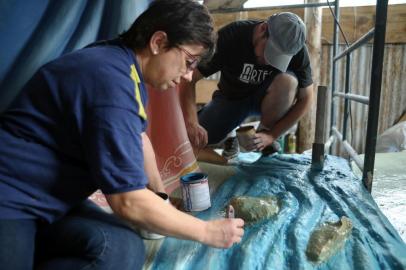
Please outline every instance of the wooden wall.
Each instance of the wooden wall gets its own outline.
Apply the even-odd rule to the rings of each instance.
[[[372,28],[374,24],[375,16],[375,6],[364,6],[362,7],[346,7],[340,8],[340,23],[348,41],[348,42],[352,43]],[[390,5],[388,8],[387,30],[386,37],[386,43],[406,43],[406,4],[400,4],[396,5]],[[283,11],[289,11],[297,14],[302,18],[304,18],[304,9],[281,9],[279,10],[273,9],[258,11],[248,11],[232,13],[219,14],[217,13],[212,15],[217,29],[235,20],[254,19],[265,19],[275,13]],[[327,8],[323,8],[323,14],[322,37],[323,43],[332,43],[333,27],[333,18],[329,9]],[[344,42],[342,38],[340,38],[340,42]]]

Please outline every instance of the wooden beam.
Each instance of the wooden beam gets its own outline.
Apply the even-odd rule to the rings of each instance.
[[[315,7],[313,8],[306,8],[305,11],[304,21],[307,29],[307,46],[309,51],[309,55],[311,60],[312,76],[314,84],[313,85],[313,92],[317,93],[317,87],[320,83],[320,71],[321,49],[321,40],[322,18],[322,7]],[[315,127],[316,117],[316,100],[317,94],[314,94],[312,105],[304,117],[300,120],[298,128],[298,146],[297,148],[299,153],[311,148],[314,141],[314,133],[313,131]],[[319,3],[321,0],[307,0],[307,3]]]
[[[304,10],[302,9],[275,9],[275,10],[253,11],[249,11],[230,13],[223,13],[225,14],[218,13],[212,14],[214,21],[216,30],[234,21],[241,20],[252,19],[256,19],[265,20],[270,16],[273,14],[280,12],[292,12],[296,14],[300,17],[303,18],[304,14]]]
[[[347,38],[349,43],[353,43],[371,29],[375,24],[375,6],[363,6],[359,7],[346,7],[340,9],[341,16],[340,17],[340,23]],[[388,17],[386,31],[386,43],[406,43],[406,4],[401,4],[397,5],[388,5]],[[323,11],[323,42],[332,44],[332,35],[333,37],[332,28],[333,18],[328,8]],[[340,33],[340,44],[345,42]]]

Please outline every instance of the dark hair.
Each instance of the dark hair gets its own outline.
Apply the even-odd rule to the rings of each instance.
[[[168,40],[167,48],[171,48],[184,44],[196,44],[201,45],[211,52],[214,46],[215,38],[212,19],[206,7],[193,0],[154,0],[149,6],[135,21],[130,28],[130,29],[120,35],[125,45],[135,49],[140,49],[146,47],[152,35],[157,31],[163,31],[167,34]]]

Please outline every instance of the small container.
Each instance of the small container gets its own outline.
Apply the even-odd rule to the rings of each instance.
[[[180,178],[181,182],[182,190],[182,195],[183,203],[185,211],[202,211],[207,209],[211,207],[209,186],[208,183],[208,174],[197,172],[199,173],[190,173],[185,175]]]
[[[248,125],[250,126],[243,126],[237,129],[236,132],[239,144],[243,151],[251,151],[253,148],[253,139],[256,133],[254,126]]]
[[[148,231],[144,229],[140,229],[140,234],[143,239],[154,240],[162,239],[166,236],[162,235]],[[166,203],[170,203],[169,198],[169,197],[166,193],[158,192],[155,194],[157,195],[163,199]]]
[[[288,143],[287,147],[288,153],[292,153],[290,154],[296,153],[296,137],[294,133],[290,133],[288,136]]]

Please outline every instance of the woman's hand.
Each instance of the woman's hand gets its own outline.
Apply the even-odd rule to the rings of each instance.
[[[206,225],[206,233],[201,242],[208,245],[219,248],[227,248],[231,247],[235,243],[239,243],[243,237],[244,231],[243,227],[245,222],[241,219],[229,218],[227,219],[220,219],[216,220],[208,221]]]

